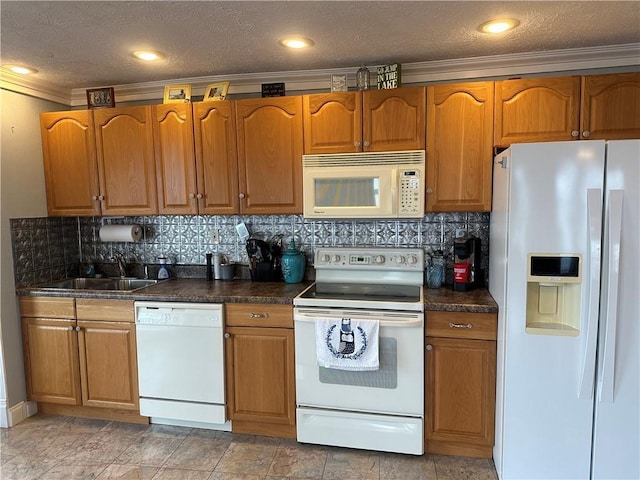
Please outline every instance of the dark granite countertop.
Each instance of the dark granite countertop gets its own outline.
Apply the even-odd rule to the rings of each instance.
[[[135,291],[127,292],[88,290],[67,290],[45,289],[37,287],[22,288],[17,290],[17,294],[21,296],[73,297],[78,298],[105,298],[156,301],[220,303],[259,303],[292,304],[295,297],[310,285],[311,281],[295,284],[289,284],[282,282],[253,282],[248,280],[216,281],[207,281],[203,279],[173,279]],[[497,305],[487,290],[483,288],[467,292],[455,292],[448,288],[444,287],[439,289],[424,289],[425,303],[425,310],[456,311],[482,313],[497,313]]]
[[[486,288],[480,288],[466,292],[457,292],[452,290],[450,286],[437,289],[424,288],[425,306],[425,311],[452,311],[482,313],[498,313],[498,306]]]

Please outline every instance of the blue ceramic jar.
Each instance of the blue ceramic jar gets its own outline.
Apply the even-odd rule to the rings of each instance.
[[[284,253],[281,259],[281,267],[285,283],[300,283],[304,276],[306,259],[303,253],[295,246],[295,240],[292,240],[289,245],[288,249]]]

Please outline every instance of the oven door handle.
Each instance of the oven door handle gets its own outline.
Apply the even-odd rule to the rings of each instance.
[[[352,316],[348,318],[355,320],[378,320],[381,327],[414,328],[423,326],[423,319],[407,318],[400,317],[396,320],[388,321],[390,320],[381,320],[378,318],[365,318]],[[339,321],[343,316],[326,316],[311,315],[296,313],[294,317],[294,322],[311,323],[315,323],[316,318],[334,318]]]

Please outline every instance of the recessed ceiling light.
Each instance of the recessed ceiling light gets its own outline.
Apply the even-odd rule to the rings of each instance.
[[[290,37],[279,40],[280,45],[290,48],[297,49],[305,48],[313,46],[314,42],[310,39],[303,37]]]
[[[15,73],[23,75],[32,74],[39,72],[36,69],[19,65],[3,65],[3,68],[6,69],[10,70]]]
[[[481,32],[486,33],[498,34],[512,29],[518,26],[521,23],[516,19],[500,19],[487,22],[479,26],[478,28]]]
[[[155,51],[151,50],[138,50],[132,52],[133,56],[141,60],[148,61],[152,61],[164,59],[165,55],[160,52]]]

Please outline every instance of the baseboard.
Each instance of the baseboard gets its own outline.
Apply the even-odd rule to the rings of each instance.
[[[3,400],[0,404],[0,428],[8,428],[18,424],[27,418],[37,413],[37,403],[31,401],[21,402],[7,409],[6,404]]]

